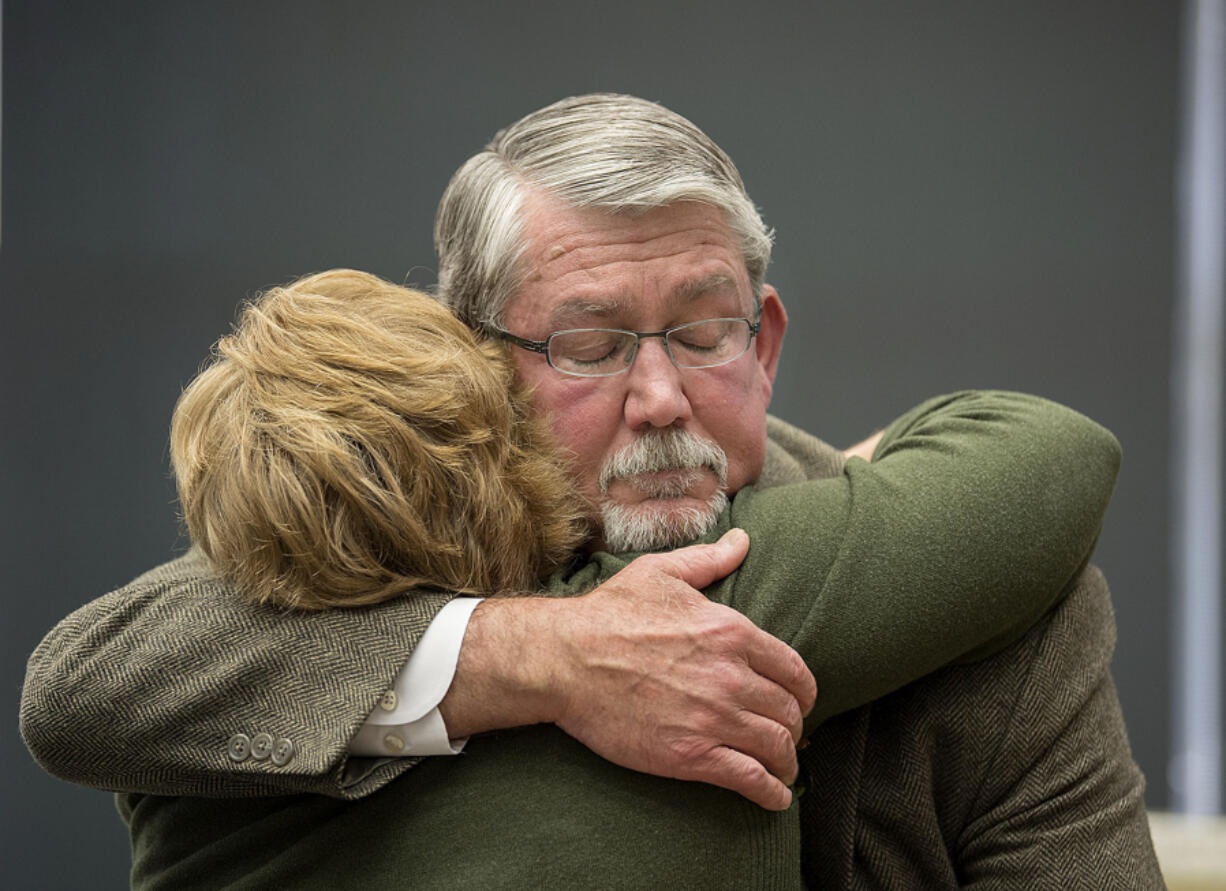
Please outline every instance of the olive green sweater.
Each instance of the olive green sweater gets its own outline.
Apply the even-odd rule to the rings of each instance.
[[[874,698],[952,660],[983,656],[1016,638],[1064,592],[1091,552],[1118,466],[1118,447],[1109,433],[1074,412],[1028,396],[974,392],[930,401],[890,425],[871,464],[853,458],[840,478],[737,494],[712,537],[735,524],[749,531],[752,549],[742,568],[706,592],[798,648],[818,678],[821,694],[810,724]],[[802,885],[798,808],[771,814],[720,788],[636,774],[602,760],[552,726],[537,726],[475,738],[461,757],[429,759],[383,789],[354,803],[316,796],[226,800],[127,795],[119,800],[133,838],[133,885],[139,888],[585,887],[792,888]],[[617,571],[630,557],[601,554],[550,581],[557,594],[580,593]]]

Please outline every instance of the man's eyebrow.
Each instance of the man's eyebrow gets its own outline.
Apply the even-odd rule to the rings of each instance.
[[[606,319],[627,311],[635,302],[633,298],[612,296],[598,299],[579,297],[565,299],[550,310],[548,319],[551,330],[583,325],[592,319],[599,320]],[[726,292],[735,293],[738,287],[735,278],[725,273],[717,273],[704,278],[683,282],[673,289],[671,296],[677,302],[689,302],[704,296]]]
[[[718,292],[736,291],[737,283],[733,277],[724,273],[717,273],[700,279],[684,282],[674,289],[673,297],[680,301],[689,301]]]
[[[602,319],[610,317],[624,310],[628,302],[621,298],[614,298],[598,300],[583,298],[572,298],[563,301],[555,306],[549,313],[549,322],[552,327],[577,324],[591,318]]]

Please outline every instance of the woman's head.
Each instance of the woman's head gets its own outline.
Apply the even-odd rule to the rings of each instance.
[[[482,594],[515,593],[533,588],[539,576],[565,558],[582,537],[581,506],[541,429],[528,417],[528,404],[499,345],[481,342],[444,307],[428,296],[353,270],[332,270],[268,291],[244,309],[233,333],[217,342],[213,358],[180,397],[172,421],[171,452],[185,520],[193,540],[221,573],[252,599],[307,609],[375,603],[425,586]]]

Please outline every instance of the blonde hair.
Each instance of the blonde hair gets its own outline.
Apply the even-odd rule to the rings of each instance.
[[[233,333],[217,342],[212,359],[180,397],[172,421],[171,454],[184,516],[192,541],[204,551],[218,573],[256,601],[307,609],[370,604],[426,587],[481,594],[518,593],[535,587],[541,575],[565,559],[582,538],[581,504],[542,429],[529,416],[528,402],[502,346],[482,342],[435,299],[359,271],[332,269],[271,290],[244,308]]]

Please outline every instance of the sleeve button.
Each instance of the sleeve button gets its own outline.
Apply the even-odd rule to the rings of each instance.
[[[230,758],[236,762],[244,762],[251,754],[251,741],[249,737],[242,733],[235,733],[230,739],[228,743],[228,753]]]
[[[268,759],[272,752],[274,744],[273,738],[269,733],[263,732],[252,738],[250,746],[250,756],[255,760],[262,761]]]
[[[279,739],[274,743],[271,754],[271,760],[274,765],[279,766],[283,766],[291,760],[294,754],[294,746],[291,740],[283,737]]]
[[[398,697],[394,690],[387,690],[382,696],[379,703],[380,708],[385,711],[391,712],[397,707],[398,701]]]

